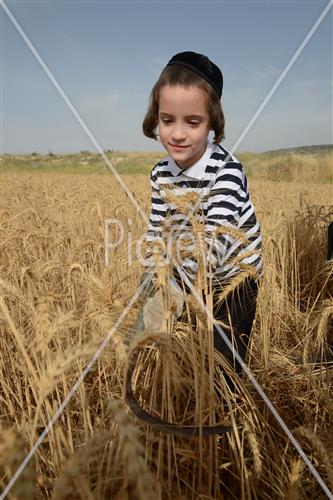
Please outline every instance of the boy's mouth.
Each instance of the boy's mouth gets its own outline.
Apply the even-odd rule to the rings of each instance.
[[[190,146],[183,146],[171,144],[168,144],[173,148],[178,150],[182,150],[187,148],[188,147]]]

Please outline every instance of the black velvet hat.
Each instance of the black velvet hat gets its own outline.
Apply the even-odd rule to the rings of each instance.
[[[182,52],[175,55],[171,58],[167,65],[168,66],[176,64],[188,67],[199,75],[209,83],[215,90],[220,98],[221,98],[223,86],[223,76],[218,66],[213,63],[207,56],[189,51],[185,51],[187,52]]]

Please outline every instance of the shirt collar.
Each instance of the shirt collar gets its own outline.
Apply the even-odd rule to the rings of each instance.
[[[207,146],[205,151],[201,158],[194,164],[190,167],[184,170],[179,167],[170,155],[168,158],[169,166],[171,173],[175,176],[184,175],[184,176],[200,180],[204,177],[205,170],[208,162],[213,152],[215,146],[212,142],[207,139]]]

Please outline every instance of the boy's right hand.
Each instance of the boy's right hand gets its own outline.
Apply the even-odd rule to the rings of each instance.
[[[162,291],[160,288],[155,294],[155,295],[147,300],[143,307],[143,319],[146,330],[159,331],[162,325],[162,322],[164,318],[164,309]],[[177,319],[181,316],[183,308],[184,302],[184,295],[182,291],[175,281],[171,280],[170,283],[171,300],[171,304],[175,304],[175,316]]]
[[[135,333],[143,330],[158,331],[160,330],[164,316],[164,310],[162,292],[160,288],[155,294],[154,281],[150,280],[142,292],[140,297],[141,307],[134,327]],[[171,291],[171,303],[175,304],[176,308],[175,315],[177,319],[181,316],[183,310],[184,300],[184,294],[183,292],[175,280],[171,279],[170,283]],[[140,280],[141,284],[149,273],[143,273]]]
[[[143,307],[143,319],[145,330],[152,331],[159,331],[161,327],[164,316],[164,311],[163,302],[162,291],[160,288],[153,297],[149,297]]]

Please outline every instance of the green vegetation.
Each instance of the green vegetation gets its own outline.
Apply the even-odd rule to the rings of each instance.
[[[104,152],[110,163],[111,169],[100,154],[82,150],[79,154],[69,154],[63,155],[50,152],[44,155],[34,152],[30,155],[19,155],[3,154],[0,163],[0,172],[35,172],[52,173],[57,172],[66,173],[90,174],[95,173],[109,175],[113,168],[121,175],[135,175],[140,174],[149,175],[152,167],[166,155],[166,151],[156,152],[148,152],[134,151],[128,152],[109,150]],[[242,162],[246,173],[249,177],[265,180],[284,181],[303,181],[319,183],[332,183],[333,145],[319,145],[293,148],[259,153],[247,152],[236,154],[237,158]]]
[[[299,182],[322,183],[333,183],[332,167],[333,161],[333,148],[329,148],[317,149],[311,154],[309,149],[307,153],[298,152],[302,148],[297,148],[294,150],[289,150],[273,152],[267,152],[259,154],[250,153],[246,153],[238,155],[239,160],[243,163],[245,171],[249,177],[264,180]]]
[[[108,174],[110,170],[103,157],[98,153],[93,153],[86,151],[82,151],[78,154],[68,154],[64,155],[51,153],[44,155],[39,154],[35,152],[30,155],[15,155],[7,154],[3,155],[0,167],[0,172],[32,172],[39,171],[45,173],[53,173],[57,172],[66,173],[90,174],[93,173]],[[125,174],[149,174],[151,167],[162,158],[164,153],[127,152],[107,151],[105,154],[113,168],[115,168],[120,175]]]
[[[268,151],[262,154],[268,157],[274,155],[279,154],[291,155],[289,154],[306,155],[315,156],[329,154],[333,152],[333,144],[326,144],[328,145],[323,145],[303,146],[291,148],[281,149],[270,151]]]

